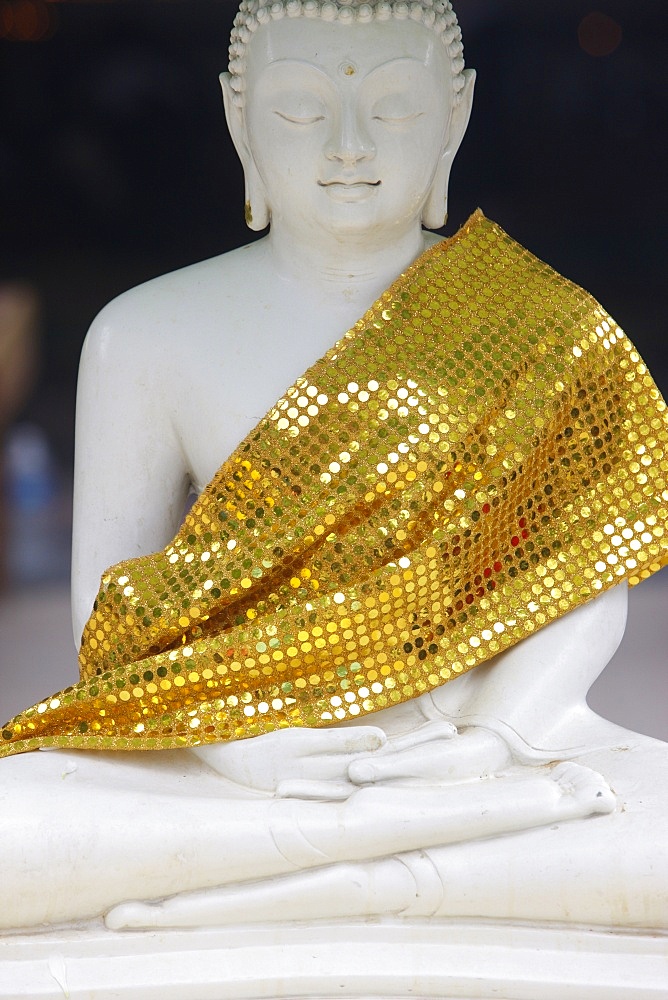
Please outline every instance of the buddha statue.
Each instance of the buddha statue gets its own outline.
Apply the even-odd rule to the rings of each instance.
[[[118,297],[96,318],[83,349],[78,393],[72,588],[74,632],[81,645],[81,682],[7,722],[2,731],[3,927],[22,928],[104,918],[107,931],[264,923],[332,919],[483,919],[657,930],[667,923],[668,857],[649,831],[667,818],[655,780],[668,759],[665,745],[619,728],[588,710],[586,692],[616,650],[625,628],[628,584],[638,583],[666,562],[666,408],[633,346],[600,306],[521,247],[479,212],[449,241],[428,233],[445,222],[451,165],[467,128],[476,77],[464,67],[460,30],[448,0],[388,3],[244,0],[233,31],[229,72],[221,76],[227,121],[245,172],[247,224],[269,234],[248,246],[149,282]],[[180,526],[190,490],[199,496]]]

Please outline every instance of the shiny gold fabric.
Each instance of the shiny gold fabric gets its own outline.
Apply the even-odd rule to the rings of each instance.
[[[590,295],[565,280],[477,213],[454,238],[427,251],[326,355],[302,376],[223,465],[164,552],[119,564],[107,572],[82,640],[80,683],[26,711],[4,727],[2,754],[47,746],[116,749],[154,749],[247,737],[288,726],[321,726],[373,712],[430,690],[498,653],[624,578],[634,585],[668,561],[666,538],[668,447],[667,407],[632,344]]]

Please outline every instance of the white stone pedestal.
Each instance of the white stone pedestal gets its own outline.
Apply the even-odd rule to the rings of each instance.
[[[599,928],[524,925],[490,921],[384,921],[324,922],[300,925],[161,932],[110,932],[98,923],[75,929],[1,937],[0,942],[0,1000],[204,1000],[261,1000],[354,998],[358,1000],[411,998],[415,1000],[465,998],[516,1000],[664,1000],[668,995],[668,936],[663,932],[622,933]]]

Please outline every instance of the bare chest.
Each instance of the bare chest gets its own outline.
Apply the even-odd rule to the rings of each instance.
[[[180,349],[170,368],[166,402],[194,484],[200,489],[209,481],[223,462],[293,383],[339,339],[358,317],[351,311],[352,318],[306,308],[263,308],[259,302],[231,322],[232,317],[221,317],[218,323],[205,323],[192,332],[185,350]]]

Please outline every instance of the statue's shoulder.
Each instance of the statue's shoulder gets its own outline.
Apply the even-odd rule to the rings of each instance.
[[[150,345],[159,337],[161,344],[194,336],[197,330],[207,326],[214,320],[219,324],[222,317],[234,315],[250,297],[257,295],[259,269],[261,270],[263,254],[260,241],[151,279],[122,293],[107,304],[94,319],[85,344],[89,350],[101,345],[106,350],[113,346],[131,345],[134,350],[141,349],[141,344]]]

